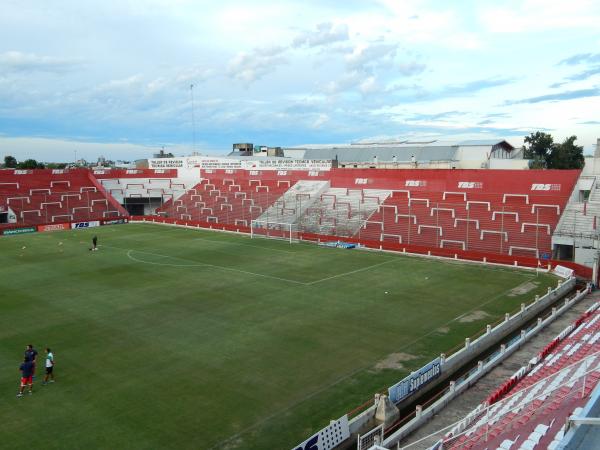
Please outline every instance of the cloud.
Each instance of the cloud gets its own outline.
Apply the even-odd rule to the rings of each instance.
[[[330,22],[317,24],[315,31],[306,31],[297,36],[293,41],[292,46],[295,47],[303,47],[301,46],[314,47],[323,46],[342,41],[347,41],[349,38],[348,26],[345,24],[334,24]]]
[[[580,53],[582,54],[577,54],[565,59],[561,60],[557,65],[576,65],[586,63],[600,63],[600,53],[592,54],[594,53]]]
[[[596,66],[578,73],[566,77],[567,80],[575,81],[579,81],[586,80],[595,75],[600,74],[600,64]]]
[[[214,71],[209,68],[194,66],[195,67],[184,68],[179,70],[176,76],[174,81],[183,85],[187,85],[185,87],[190,83],[195,82],[200,82],[205,81],[214,75]]]
[[[312,128],[320,128],[327,123],[330,119],[328,115],[323,113],[319,114],[312,124]]]
[[[600,53],[580,53],[564,59],[560,61],[557,65],[565,65],[569,66],[586,65],[590,66],[590,67],[582,71],[566,77],[565,80],[572,81],[579,81],[586,80],[596,75],[600,74]],[[556,88],[568,83],[564,80],[563,82],[555,83],[549,87]]]
[[[7,72],[44,72],[63,73],[74,69],[82,63],[73,59],[64,59],[46,56],[41,56],[31,53],[24,53],[17,51],[10,51],[0,54],[0,71]]]
[[[563,82],[557,82],[550,85],[549,88],[550,88],[554,89],[559,88],[565,85],[565,84],[569,84],[565,81],[561,81]]]
[[[582,125],[600,125],[600,121],[590,120],[591,121],[580,122],[577,124]]]
[[[469,94],[481,91],[487,89],[514,83],[514,78],[507,78],[498,77],[492,78],[475,80],[461,84],[453,84],[445,86],[440,91],[432,93],[437,97],[450,97],[465,94]]]
[[[483,6],[479,12],[479,18],[483,26],[489,31],[499,33],[539,33],[547,31],[554,33],[564,30],[596,29],[600,14],[596,6],[598,3],[588,0],[552,1],[544,0],[523,0],[515,2],[491,2],[491,7]]]
[[[416,114],[404,120],[411,121],[424,121],[422,120],[432,121],[450,118],[454,117],[463,116],[467,114],[466,112],[456,111],[448,111],[435,114]]]
[[[585,89],[566,91],[559,93],[527,98],[519,100],[505,102],[505,105],[524,104],[531,104],[545,102],[553,102],[583,98],[600,96],[600,88],[588,88],[590,89]]]
[[[388,64],[392,63],[397,53],[398,45],[394,44],[377,43],[375,44],[362,44],[355,46],[351,53],[345,57],[347,66],[351,69],[363,69],[367,67],[379,66],[383,64]]]
[[[240,52],[231,60],[228,66],[228,73],[230,77],[244,82],[249,84],[262,78],[277,67],[287,63],[287,59],[283,55],[286,50],[283,46],[257,48],[250,52]]]
[[[328,83],[325,88],[326,93],[334,94],[346,91],[356,90],[365,97],[388,92],[395,90],[391,82],[400,76],[409,77],[422,73],[427,65],[414,61],[407,61],[401,62],[397,61],[399,44],[389,44],[379,41],[372,43],[360,43],[356,45],[349,51],[345,49],[345,72]]]

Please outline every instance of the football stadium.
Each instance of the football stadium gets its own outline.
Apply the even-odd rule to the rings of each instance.
[[[0,344],[0,388],[4,394],[0,411],[0,446],[13,449],[30,448],[349,449],[432,449],[541,448],[593,448],[600,373],[600,310],[595,288],[598,278],[596,216],[600,203],[594,163],[581,170],[535,170],[506,140],[444,143],[424,142],[339,147],[279,148],[273,157],[236,144],[230,155],[154,158],[138,168],[0,169]],[[14,398],[17,370],[27,343],[38,351],[34,378],[21,388],[22,397]],[[43,365],[47,346],[55,356],[50,365]],[[44,367],[56,368],[49,380]]]

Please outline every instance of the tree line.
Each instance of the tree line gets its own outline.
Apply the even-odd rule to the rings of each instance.
[[[523,157],[530,160],[530,168],[535,169],[582,169],[586,163],[583,154],[583,147],[575,144],[577,136],[570,136],[560,143],[555,143],[553,137],[547,133],[537,131],[524,138]]]
[[[15,157],[8,155],[4,157],[4,168],[23,169],[42,169],[46,168],[53,169],[63,169],[68,165],[65,163],[51,163],[45,164],[34,159],[27,159],[19,163]]]

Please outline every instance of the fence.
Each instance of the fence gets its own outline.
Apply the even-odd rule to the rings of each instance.
[[[396,430],[386,430],[388,436],[384,442],[385,445],[393,445],[402,440],[435,414],[445,407],[452,399],[467,389],[486,373],[505,359],[549,323],[555,320],[558,316],[584,297],[589,292],[589,288],[582,292],[578,292],[573,298],[569,299],[558,309],[554,308],[550,314],[543,318],[538,318],[537,322],[529,327],[522,330],[520,334],[514,337],[484,359],[475,367],[451,383],[448,387],[440,396],[410,415],[410,419],[398,426]],[[450,427],[441,431],[453,429]],[[480,405],[479,409],[484,408]]]
[[[597,360],[600,355],[600,351],[575,362],[523,389],[491,405],[482,404],[469,413],[465,418],[414,442],[403,445],[398,444],[398,448],[405,449],[430,449],[443,442],[443,448],[451,448],[456,449],[469,448],[477,442],[487,442],[500,434],[520,427],[524,415],[529,420],[534,420],[538,417],[548,412],[558,404],[567,405],[574,400],[585,398],[595,386],[600,368]]]

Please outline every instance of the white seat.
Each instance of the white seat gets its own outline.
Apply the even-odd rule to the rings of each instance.
[[[542,435],[546,435],[545,434],[549,428],[550,427],[544,424],[538,424],[535,429],[534,431]]]
[[[497,450],[510,450],[515,441],[513,441],[509,439],[505,439],[498,448]]]
[[[537,443],[528,439],[529,440],[524,441],[519,448],[521,450],[533,450],[537,444]]]

